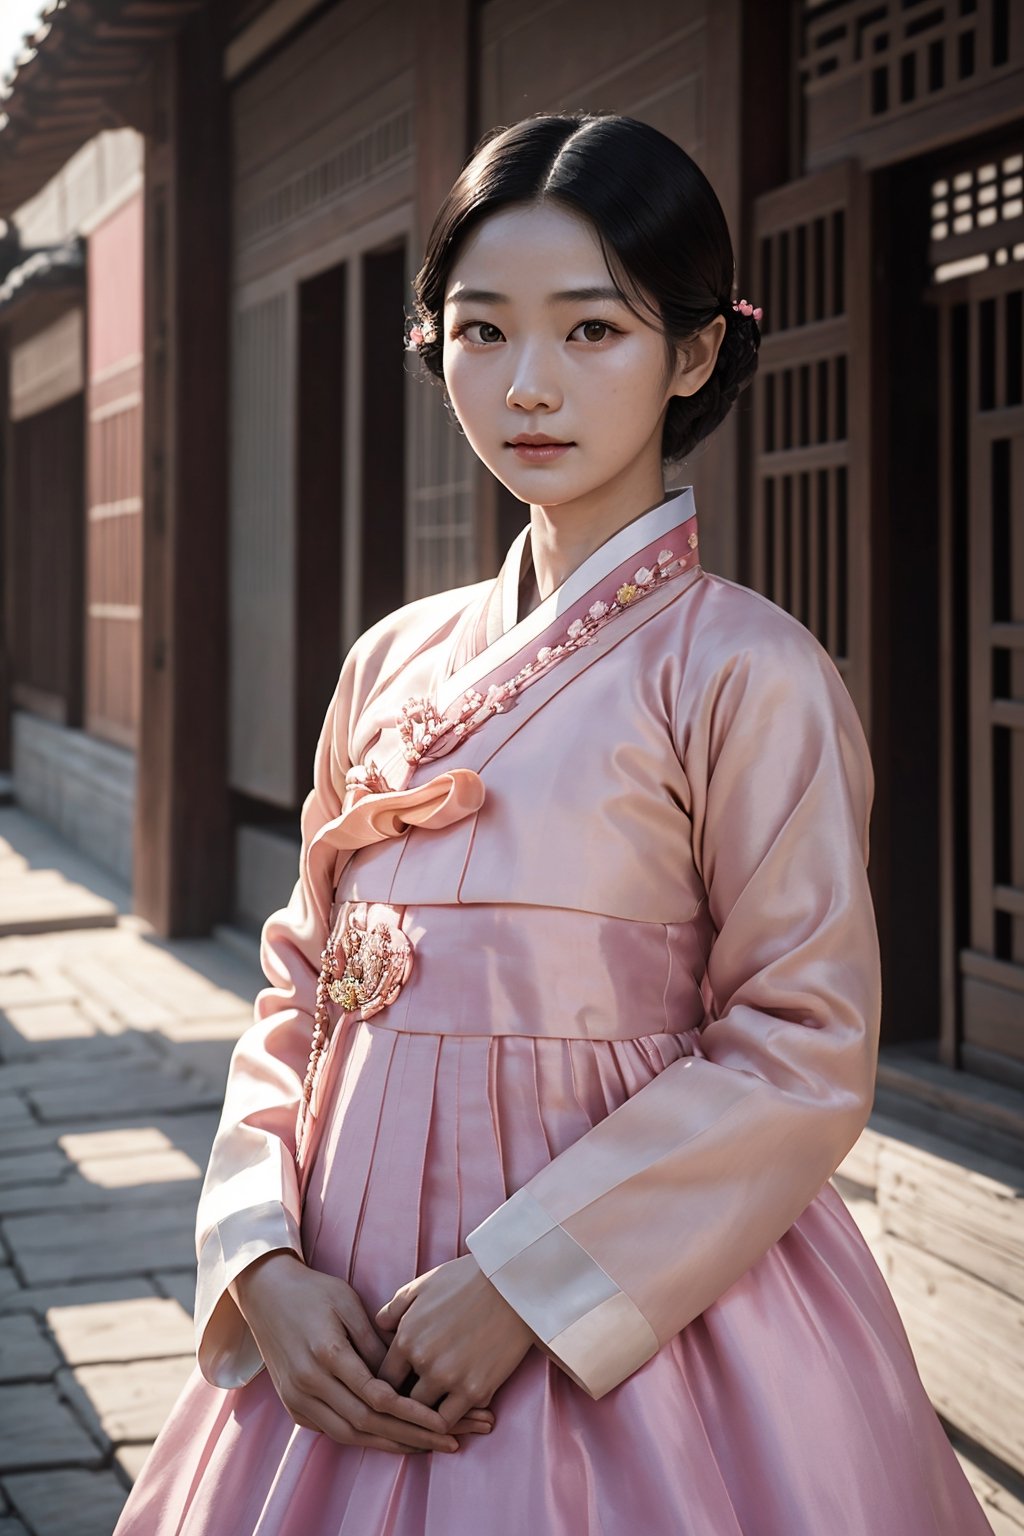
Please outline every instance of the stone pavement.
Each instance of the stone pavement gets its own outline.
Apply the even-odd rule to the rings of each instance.
[[[12,805],[0,805],[0,1536],[109,1536],[130,1486],[193,1363],[194,1211],[221,1104],[231,1047],[252,1016],[252,1000],[263,981],[256,941],[212,939],[163,942],[131,911],[128,892],[35,820]]]

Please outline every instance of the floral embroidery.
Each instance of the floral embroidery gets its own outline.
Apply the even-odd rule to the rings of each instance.
[[[672,577],[680,575],[686,567],[669,548],[661,551],[652,568],[642,567],[634,573],[633,581],[621,584],[611,602],[596,601],[583,618],[574,619],[567,628],[564,640],[553,646],[542,646],[531,660],[503,684],[492,684],[485,695],[474,689],[467,690],[453,708],[454,712],[440,713],[431,700],[413,697],[401,707],[396,721],[406,761],[415,764],[452,750],[472,731],[493,715],[504,711],[507,702],[551,665],[583,646],[592,643],[599,631],[622,611]],[[697,533],[690,533],[690,549],[696,548]]]

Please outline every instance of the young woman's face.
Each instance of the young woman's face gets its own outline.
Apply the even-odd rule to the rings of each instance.
[[[585,500],[609,485],[663,488],[661,446],[663,418],[672,395],[693,393],[711,372],[718,346],[705,344],[669,374],[663,332],[638,318],[616,294],[596,233],[586,220],[552,201],[503,209],[487,217],[470,235],[454,263],[444,300],[443,369],[452,405],[476,454],[519,500],[548,507]],[[565,446],[531,448],[513,444],[520,434],[548,437]]]

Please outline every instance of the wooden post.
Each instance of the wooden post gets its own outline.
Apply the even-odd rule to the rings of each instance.
[[[207,933],[227,913],[231,878],[229,801],[227,787],[227,486],[229,303],[229,171],[226,93],[221,74],[223,23],[217,6],[198,13],[158,58],[151,85],[146,154],[143,614],[134,883],[135,907],[164,936]]]

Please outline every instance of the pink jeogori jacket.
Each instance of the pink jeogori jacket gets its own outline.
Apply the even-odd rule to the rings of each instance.
[[[365,633],[346,659],[324,721],[302,819],[300,873],[288,904],[265,922],[260,955],[269,984],[255,999],[255,1021],[237,1043],[197,1216],[196,1354],[206,1379],[225,1388],[249,1381],[263,1361],[227,1287],[255,1257],[282,1246],[301,1252],[301,1207],[341,1026],[336,1025],[306,1106],[303,1096],[321,951],[335,913],[357,903],[394,914],[416,945],[416,972],[389,1007],[393,1028],[468,1030],[614,1038],[690,1030],[695,1045],[539,1171],[465,1237],[467,1248],[556,1362],[595,1399],[616,1385],[721,1295],[792,1225],[852,1147],[871,1112],[881,1003],[878,939],[866,872],[874,780],[867,743],[852,700],[831,658],[804,626],[765,598],[699,566],[692,490],[684,488],[613,536],[538,608],[519,621],[516,607],[529,530],[517,537],[497,579],[412,603]],[[536,676],[475,730],[446,740],[444,753],[410,765],[395,720],[409,699],[426,699],[451,717],[467,691],[504,682],[541,654]],[[603,615],[589,645],[547,656],[586,615]],[[352,767],[371,763],[389,787],[370,794]],[[667,580],[639,582],[664,553],[678,562]]]

